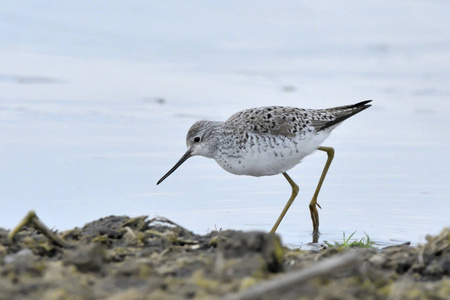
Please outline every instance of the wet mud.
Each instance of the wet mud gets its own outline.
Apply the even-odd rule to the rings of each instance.
[[[164,218],[110,216],[88,223],[84,227],[56,233],[66,244],[61,245],[53,241],[32,226],[25,226],[12,238],[8,237],[10,230],[0,229],[0,299],[336,299],[447,299],[450,294],[450,228],[444,228],[438,236],[428,236],[425,244],[413,247],[403,245],[393,246],[382,249],[368,248],[360,249],[320,247],[316,251],[286,248],[277,235],[260,232],[215,231],[205,235],[197,235]]]

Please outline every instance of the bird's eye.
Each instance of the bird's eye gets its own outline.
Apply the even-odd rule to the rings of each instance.
[[[194,138],[194,142],[197,142],[195,143],[200,142],[200,136],[199,138],[198,136]]]

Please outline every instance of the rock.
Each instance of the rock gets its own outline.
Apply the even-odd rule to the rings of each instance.
[[[105,262],[107,261],[104,249],[99,244],[95,243],[94,244],[85,246],[80,246],[79,248],[67,252],[63,260],[66,265],[74,265],[81,272],[98,272],[102,271]]]

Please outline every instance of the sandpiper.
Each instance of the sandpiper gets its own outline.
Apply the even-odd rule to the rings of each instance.
[[[317,150],[325,151],[328,157],[309,207],[313,225],[313,236],[319,236],[319,216],[316,206],[321,207],[316,201],[323,182],[334,156],[334,148],[321,146],[324,141],[339,124],[346,119],[370,107],[371,99],[356,104],[324,109],[304,109],[291,107],[275,106],[261,107],[243,110],[234,114],[226,121],[196,121],[189,130],[186,137],[187,151],[175,165],[156,183],[159,184],[171,174],[185,161],[190,157],[198,155],[214,159],[225,170],[236,175],[265,176],[283,174],[292,188],[291,196],[270,232],[274,233],[300,190],[298,186],[286,172],[301,162],[303,158]]]

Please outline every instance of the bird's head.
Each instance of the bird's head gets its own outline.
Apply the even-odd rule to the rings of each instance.
[[[216,127],[219,122],[205,121],[197,121],[192,125],[187,134],[186,139],[187,151],[181,158],[157,183],[157,185],[167,178],[171,174],[182,164],[190,157],[198,155],[208,157],[212,157],[215,148],[213,136],[214,136],[212,129]]]

